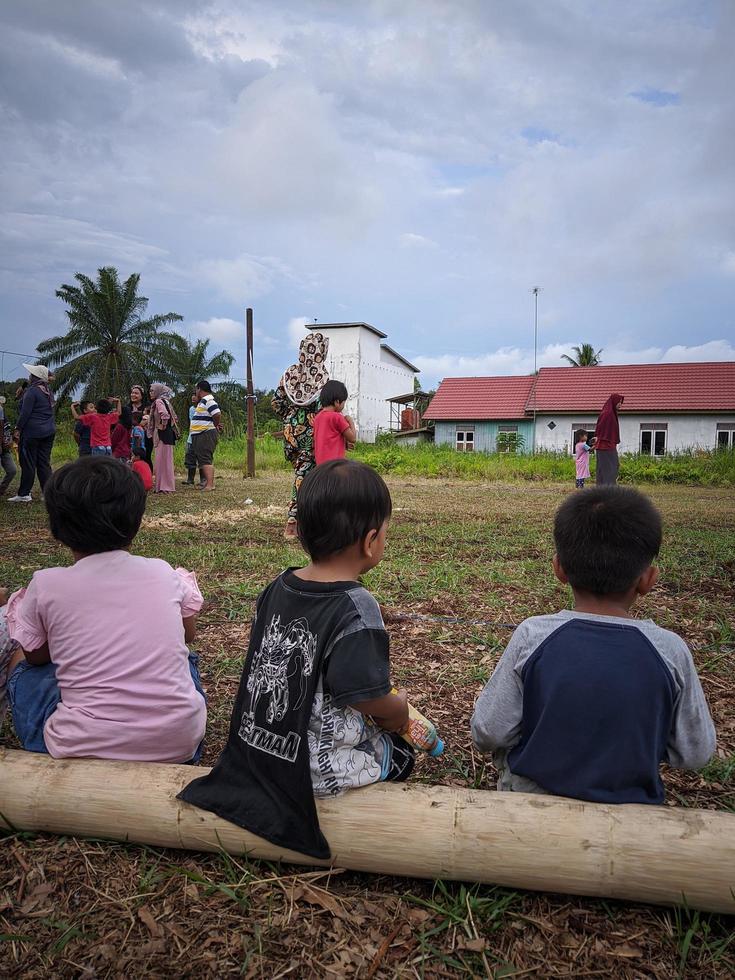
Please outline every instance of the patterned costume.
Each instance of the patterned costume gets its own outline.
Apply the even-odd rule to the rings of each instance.
[[[329,379],[325,364],[329,341],[320,333],[311,333],[303,339],[300,346],[299,361],[286,370],[272,400],[272,408],[284,422],[284,456],[294,469],[294,480],[287,520],[291,525],[297,521],[297,501],[298,491],[305,476],[315,466],[313,425],[314,417],[319,407],[319,393]]]

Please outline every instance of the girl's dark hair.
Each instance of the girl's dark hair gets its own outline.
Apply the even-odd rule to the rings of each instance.
[[[131,419],[133,424],[137,425],[142,419],[142,413],[139,411],[133,411],[131,414]]]
[[[74,551],[89,554],[126,548],[132,543],[139,529],[146,503],[146,493],[141,482],[131,469],[114,459],[102,456],[87,456],[62,466],[54,472],[44,487],[44,495],[51,533],[59,541]]]
[[[345,402],[348,397],[348,392],[346,386],[340,381],[330,380],[323,387],[320,394],[320,402],[323,407],[331,406],[337,401]]]
[[[575,436],[575,444],[581,441],[583,434],[584,436],[588,435],[588,429],[581,428],[576,431]]]
[[[123,406],[120,413],[118,425],[120,424],[129,431],[132,427],[133,423],[133,418],[131,410],[127,406]]]
[[[146,450],[142,448],[132,448],[132,454],[138,459],[143,460],[147,462],[146,457]]]
[[[354,460],[339,459],[329,461],[318,466],[307,475],[298,491],[298,532],[301,543],[313,561],[318,562],[349,547],[362,539],[372,530],[378,530],[391,515],[392,505],[388,488],[378,473],[368,465]]]
[[[573,588],[596,595],[625,594],[659,553],[662,537],[661,515],[649,498],[634,489],[615,486],[592,488],[568,496],[555,514],[554,537],[558,559]]]
[[[109,414],[112,410],[112,405],[109,400],[103,398],[96,401],[96,409],[99,414]]]

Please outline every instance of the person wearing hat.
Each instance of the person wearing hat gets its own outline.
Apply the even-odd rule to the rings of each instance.
[[[42,490],[51,473],[50,459],[56,430],[54,418],[54,398],[49,387],[49,369],[43,365],[24,364],[23,365],[30,375],[29,384],[23,396],[16,428],[20,442],[21,480],[17,495],[8,498],[10,502],[21,502],[28,503],[32,501],[31,491],[37,475]]]
[[[284,454],[294,470],[294,480],[284,537],[295,539],[298,533],[297,495],[305,475],[316,465],[314,455],[314,417],[319,407],[320,392],[329,379],[325,361],[330,340],[318,331],[305,336],[300,345],[299,359],[284,372],[272,402],[273,411],[283,420]]]
[[[5,472],[5,476],[0,483],[0,495],[6,490],[12,481],[17,471],[12,451],[13,440],[11,427],[5,415],[6,396],[0,394],[0,465]]]

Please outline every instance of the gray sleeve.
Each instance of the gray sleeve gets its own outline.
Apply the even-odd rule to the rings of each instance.
[[[682,769],[700,769],[707,763],[714,753],[716,746],[716,733],[704,694],[690,651],[682,639],[674,634],[668,634],[669,641],[666,659],[672,669],[679,692],[679,696],[675,705],[672,725],[665,760],[672,767]]]
[[[523,655],[529,653],[529,630],[523,622],[514,632],[491,677],[477,700],[471,722],[472,741],[479,752],[490,753],[502,748],[510,748],[519,740],[521,731],[523,700],[522,682],[517,667]]]

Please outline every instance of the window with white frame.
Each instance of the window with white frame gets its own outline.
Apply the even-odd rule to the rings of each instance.
[[[462,452],[474,452],[474,427],[456,428],[455,446],[456,450]]]
[[[716,449],[735,449],[735,422],[717,423],[716,430]]]
[[[657,457],[662,456],[666,453],[668,423],[640,423],[639,449],[641,454]]]
[[[497,451],[500,453],[515,453],[518,448],[518,425],[499,425],[497,437]]]

